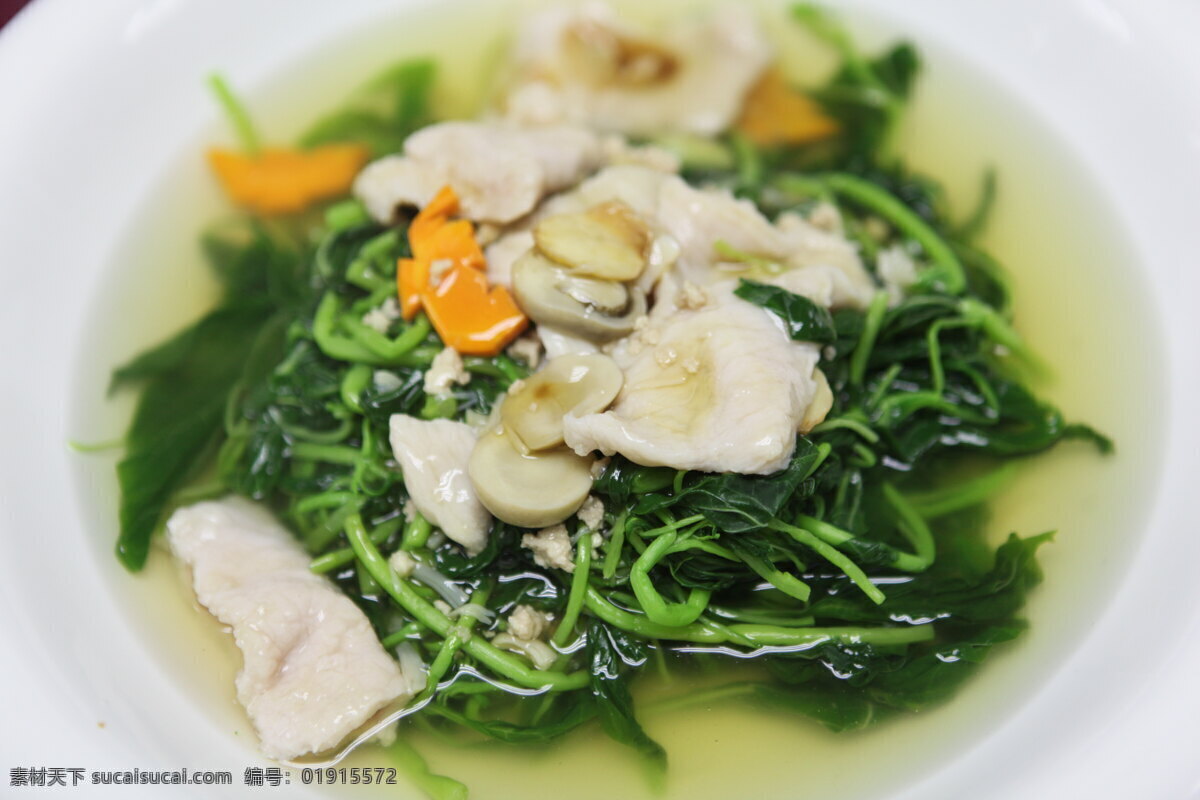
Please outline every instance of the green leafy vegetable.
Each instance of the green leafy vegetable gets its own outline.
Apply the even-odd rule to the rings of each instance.
[[[117,469],[121,493],[120,518],[121,532],[117,545],[118,556],[128,569],[139,570],[148,556],[150,539],[175,491],[195,474],[197,461],[215,443],[228,395],[242,374],[242,362],[253,344],[266,309],[256,304],[222,307],[170,341],[134,360],[115,374],[114,383],[135,380],[147,381],[126,437],[126,452]]]
[[[335,142],[356,142],[367,146],[376,157],[400,151],[408,135],[431,121],[429,108],[430,98],[436,75],[436,65],[431,61],[422,59],[402,62],[390,68],[369,82],[354,95],[346,107],[319,120],[300,138],[301,147],[312,147]]]
[[[644,663],[648,657],[643,644],[623,631],[610,629],[600,621],[593,621],[589,627],[588,642],[591,671],[591,690],[594,697],[600,721],[607,734],[616,740],[633,748],[657,770],[666,770],[666,752],[647,735],[635,718],[632,698],[623,673],[626,668]]]
[[[634,508],[634,513],[643,514],[669,507],[682,516],[701,515],[718,530],[727,533],[737,533],[761,528],[778,515],[786,502],[795,496],[802,483],[824,457],[822,451],[806,438],[800,436],[787,468],[777,473],[765,476],[751,476],[734,473],[697,473],[694,480],[687,481],[680,490],[669,495],[660,493],[644,494],[631,488],[627,494],[642,496]],[[627,469],[624,459],[614,459],[609,471]],[[599,483],[596,491],[603,493],[607,488],[606,483]]]
[[[901,43],[874,59],[865,58],[856,49],[847,31],[828,13],[819,7],[808,3],[793,5],[793,17],[815,35],[832,46],[842,58],[842,66],[828,84],[815,94],[842,125],[848,160],[874,160],[888,143],[911,94],[920,66],[920,59],[915,49],[909,43]]]
[[[739,297],[767,309],[784,323],[792,340],[807,341],[823,344],[831,343],[836,340],[836,331],[829,311],[806,298],[779,287],[742,279],[734,293]]]
[[[110,391],[132,383],[142,383],[141,392],[125,442],[126,452],[117,469],[121,492],[120,527],[117,551],[122,563],[131,570],[141,569],[148,555],[150,539],[176,493],[205,469],[205,456],[217,442],[230,394],[248,376],[277,355],[269,348],[279,329],[271,325],[278,298],[291,294],[298,265],[302,262],[295,244],[271,236],[258,222],[235,228],[227,225],[206,237],[206,249],[212,269],[223,287],[225,299],[217,309],[163,343],[114,370]]]

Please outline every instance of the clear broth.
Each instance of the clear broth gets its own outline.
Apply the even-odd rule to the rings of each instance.
[[[854,734],[832,735],[808,720],[732,702],[643,715],[644,726],[670,753],[667,798],[764,797],[878,798],[924,776],[977,742],[1038,690],[1102,610],[1138,540],[1163,435],[1158,423],[1135,412],[1161,386],[1157,342],[1129,333],[1152,330],[1148,300],[1119,226],[1075,158],[1034,116],[952,50],[918,38],[927,69],[898,143],[910,166],[943,182],[954,209],[970,209],[986,166],[997,168],[1001,195],[983,242],[1015,275],[1018,328],[1054,368],[1055,377],[1040,389],[1073,419],[1086,420],[1116,439],[1117,456],[1101,459],[1088,447],[1070,444],[1029,462],[1013,486],[994,502],[988,531],[995,538],[1056,528],[1060,535],[1041,553],[1046,579],[1026,608],[1032,629],[1017,645],[1001,649],[952,702],[929,713],[902,718]],[[107,292],[94,305],[88,353],[107,356],[81,359],[72,430],[81,440],[119,439],[133,404],[128,394],[100,403],[111,367],[202,313],[216,297],[196,245],[200,229],[224,210],[199,156],[206,144],[229,136],[216,125],[193,140],[147,204],[109,266]],[[470,6],[473,34],[461,29],[462,12],[419,11],[332,45],[282,71],[279,80],[248,93],[267,138],[287,141],[376,70],[402,56],[437,52],[436,43],[455,42],[456,68],[441,77],[436,103],[444,116],[469,114],[502,52],[502,36],[519,4],[479,3]],[[160,546],[143,574],[131,578],[113,569],[113,590],[124,599],[153,656],[212,714],[213,721],[253,747],[254,733],[232,694],[240,658],[229,635],[197,606],[184,578]],[[410,739],[434,770],[466,782],[475,797],[514,798],[566,790],[575,799],[650,796],[642,771],[632,754],[590,727],[551,747],[517,748],[502,745],[458,748],[413,730]],[[78,486],[92,508],[96,559],[109,559],[116,534],[115,456],[80,460]],[[772,9],[773,30],[788,71],[815,85],[832,63],[824,51]],[[881,20],[855,20],[865,47],[883,46],[902,30]],[[633,9],[642,18],[688,4],[680,0]],[[647,683],[642,695],[674,694],[690,687]],[[380,764],[385,756],[368,748],[345,764]],[[379,788],[338,787],[336,794],[380,794]]]

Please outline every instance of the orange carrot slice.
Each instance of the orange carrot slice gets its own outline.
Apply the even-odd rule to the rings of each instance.
[[[441,259],[445,259],[483,269],[485,263],[482,251],[474,237],[474,226],[467,220],[450,221],[450,217],[459,211],[459,200],[451,186],[445,185],[418,214],[410,226],[408,234],[411,249],[416,259],[431,262]]]
[[[428,262],[411,259],[403,258],[398,261],[397,276],[399,303],[403,318],[407,321],[411,321],[421,308],[421,293],[429,287],[430,266]]]
[[[437,287],[422,291],[422,302],[433,326],[446,345],[465,355],[487,356],[496,355],[527,327],[528,319],[517,306],[508,290],[500,286],[488,287],[486,276],[482,271],[457,263],[447,273]]]
[[[468,355],[490,356],[498,353],[528,326],[528,320],[505,288],[487,286],[486,260],[469,221],[449,219],[459,210],[458,197],[450,186],[444,186],[417,215],[409,227],[408,237],[413,257],[399,260],[397,267],[397,286],[403,316],[410,321],[423,306],[444,345]],[[430,281],[436,270],[441,276],[433,287]]]
[[[415,255],[420,258],[419,249],[425,241],[447,222],[449,218],[459,210],[459,202],[456,194],[451,186],[447,185],[442,187],[432,199],[421,210],[410,225],[408,234]]]
[[[483,252],[474,235],[474,227],[469,220],[449,220],[450,216],[459,210],[458,197],[448,184],[418,213],[409,227],[408,236],[413,259],[400,259],[397,269],[397,282],[402,312],[410,320],[420,308],[420,295],[427,286],[434,271],[434,265],[442,261],[449,263],[439,264],[438,274],[444,274],[448,266],[461,265],[480,270],[487,268]]]
[[[294,213],[303,210],[316,201],[341,195],[349,189],[356,175],[368,158],[368,151],[362,146],[351,144],[331,144],[304,151],[279,148],[266,148],[255,157],[220,149],[209,150],[208,156],[210,164],[228,194],[235,202],[263,215]]]
[[[482,250],[475,237],[473,224],[466,220],[455,220],[446,223],[418,244],[414,244],[417,257],[432,262],[448,258],[453,263],[484,270],[486,263]]]
[[[836,134],[839,129],[837,122],[826,114],[814,100],[792,88],[778,69],[772,69],[767,71],[747,95],[736,129],[757,145],[802,144],[817,141]]]

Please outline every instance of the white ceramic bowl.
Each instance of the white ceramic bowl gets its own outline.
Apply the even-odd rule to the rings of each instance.
[[[113,527],[93,498],[112,489],[67,451],[73,410],[111,364],[94,352],[96,305],[119,300],[166,331],[178,323],[149,275],[140,295],[114,299],[110,266],[137,221],[153,217],[156,186],[213,125],[215,113],[203,94],[198,77],[218,66],[253,88],[300,64],[321,45],[381,20],[402,17],[421,3],[389,0],[325,0],[243,0],[236,5],[188,0],[39,0],[0,34],[0,318],[5,436],[0,462],[4,555],[0,560],[0,716],[0,767],[232,769],[234,788],[176,787],[169,796],[220,797],[271,791],[239,788],[250,750],[195,701],[173,668],[190,660],[186,641],[151,648],[144,635],[154,596],[132,589],[97,533]],[[1118,572],[1102,612],[1089,616],[1078,645],[991,730],[915,781],[893,786],[892,798],[1182,798],[1200,795],[1200,688],[1193,677],[1200,668],[1200,513],[1194,496],[1200,472],[1200,425],[1191,405],[1200,394],[1200,223],[1200,53],[1194,46],[1200,8],[1182,0],[990,0],[973,2],[857,0],[846,8],[874,12],[917,41],[938,42],[1020,101],[1045,130],[1073,152],[1133,248],[1136,274],[1146,283],[1163,335],[1164,391],[1145,396],[1136,411],[1168,434],[1152,505],[1132,561]],[[113,797],[163,797],[167,789],[91,788],[74,791]],[[1122,381],[1122,364],[1114,358],[1112,381]]]

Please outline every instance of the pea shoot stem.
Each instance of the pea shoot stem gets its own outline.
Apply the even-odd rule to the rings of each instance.
[[[357,558],[399,606],[428,629],[443,639],[449,636],[454,625],[448,617],[419,595],[409,582],[399,576],[391,567],[368,536],[360,516],[355,514],[346,520],[344,530]],[[480,637],[473,637],[463,643],[462,648],[479,663],[516,684],[527,688],[563,691],[581,688],[587,684],[589,678],[585,672],[566,673],[533,669],[518,657],[500,650]]]

